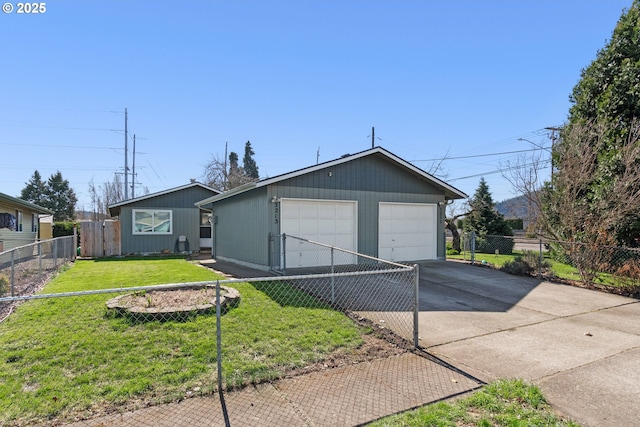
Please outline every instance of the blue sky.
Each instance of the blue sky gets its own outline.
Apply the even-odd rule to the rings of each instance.
[[[371,148],[371,128],[375,126],[376,144],[428,171],[444,156],[469,158],[445,160],[440,177],[471,196],[484,175],[496,202],[515,196],[511,186],[498,171],[519,154],[491,155],[532,148],[524,139],[547,146],[550,141],[545,127],[561,125],[567,118],[570,93],[585,68],[610,37],[623,9],[631,6],[633,0],[423,0],[180,1],[59,0],[46,2],[46,13],[36,15],[0,13],[0,192],[16,197],[37,168],[45,179],[59,170],[78,194],[81,208],[90,209],[88,187],[91,180],[98,186],[124,170],[124,109],[128,109],[130,169],[132,165],[132,139],[136,135],[137,196],[146,186],[151,193],[186,184],[190,178],[200,179],[211,156],[224,157],[225,143],[242,158],[246,141],[251,141],[261,177],[270,177],[317,163],[326,161]]]

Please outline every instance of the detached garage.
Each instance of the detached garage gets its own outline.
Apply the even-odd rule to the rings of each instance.
[[[445,257],[444,209],[447,201],[468,197],[464,193],[380,147],[376,147],[362,152],[242,186],[196,203],[197,207],[212,211],[212,257],[267,270],[279,266],[282,257],[286,256],[288,267],[306,267],[330,264],[328,260],[318,256],[317,249],[289,239],[285,249],[278,246],[279,236],[285,234],[304,238],[376,257],[402,262],[415,262]]]

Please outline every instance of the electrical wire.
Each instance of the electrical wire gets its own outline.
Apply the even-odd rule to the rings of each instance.
[[[474,158],[495,156],[509,154],[514,154],[535,151],[546,149],[549,149],[549,147],[540,147],[531,149],[524,150],[520,150],[505,152],[493,153],[472,155],[466,156],[450,157],[438,158],[419,160],[412,160],[412,162],[418,162],[439,161],[456,160]]]

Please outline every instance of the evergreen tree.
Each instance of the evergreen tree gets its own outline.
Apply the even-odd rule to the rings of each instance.
[[[614,132],[611,136],[613,144],[615,134],[626,134],[632,121],[640,116],[640,5],[639,0],[634,0],[630,9],[624,11],[615,28],[609,42],[597,53],[596,58],[588,67],[582,70],[580,81],[575,86],[569,100],[573,103],[569,113],[569,125],[582,122],[596,120],[601,123],[606,122]]]
[[[243,168],[246,175],[251,178],[256,180],[259,179],[258,167],[253,157],[255,153],[252,148],[250,141],[247,141],[245,145],[245,153],[243,159]]]
[[[497,251],[503,254],[512,254],[514,243],[513,239],[504,238],[503,236],[510,236],[514,234],[502,214],[497,211],[488,186],[484,178],[481,178],[480,183],[474,195],[469,201],[470,213],[465,217],[464,224],[465,231],[470,232],[475,232],[475,251],[485,253],[494,253]]]
[[[26,187],[22,189],[20,197],[21,199],[35,204],[43,207],[46,200],[46,183],[42,181],[41,175],[38,170],[35,170],[31,178],[27,184],[26,182]]]
[[[74,191],[70,186],[68,180],[64,179],[60,171],[55,172],[57,173],[51,175],[47,182],[46,194],[47,200],[41,205],[48,208],[54,212],[54,221],[66,221],[75,219],[75,208],[77,201],[77,197]]]
[[[554,203],[554,198],[559,198],[569,190],[579,195],[581,202],[586,205],[585,218],[602,218],[607,216],[607,211],[623,211],[615,206],[606,206],[602,203],[629,174],[629,168],[640,168],[640,164],[630,164],[623,161],[629,144],[637,141],[637,121],[640,116],[640,0],[634,0],[631,7],[622,13],[609,42],[598,52],[594,61],[582,71],[580,80],[574,88],[570,97],[572,104],[567,123],[562,132],[560,141],[553,148],[554,175],[545,195],[547,203],[541,207],[548,210]],[[632,244],[640,235],[640,212],[631,212],[618,220],[614,226],[605,226],[605,221],[596,221],[603,225],[593,233],[572,232],[569,236],[565,231],[572,228],[564,221],[569,212],[546,212],[547,217],[557,219],[549,224],[549,233],[565,239],[591,241],[598,235],[611,235],[615,244]],[[580,183],[581,188],[575,189],[575,162],[566,156],[567,152],[579,152],[593,164],[583,165],[591,171],[588,179]],[[633,187],[632,197],[640,193],[640,187],[628,182]],[[620,197],[617,203],[627,203]],[[577,143],[584,147],[571,147]]]
[[[489,191],[489,187],[484,178],[481,178],[479,185],[469,203],[471,211],[466,217],[464,221],[464,227],[465,231],[473,231],[480,235],[488,235],[509,236],[514,234],[504,218],[495,208],[495,204]]]
[[[233,152],[232,151],[229,155],[229,174],[239,174],[240,172],[239,164],[238,163],[238,158],[239,160],[237,153]]]

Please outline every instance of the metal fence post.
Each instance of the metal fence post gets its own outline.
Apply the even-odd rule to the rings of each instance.
[[[39,267],[38,274],[40,278],[42,275],[42,243],[40,242],[39,241],[37,246],[38,254],[38,261]]]
[[[470,234],[470,244],[471,260],[471,264],[474,265],[475,263],[475,241],[476,235],[475,231],[472,231]]]
[[[542,279],[543,258],[543,243],[541,238],[539,241],[539,279]]]
[[[57,245],[58,239],[54,239],[53,242],[52,248],[54,261],[54,268],[57,268]]]
[[[334,247],[331,247],[330,251],[331,261],[331,300],[332,304],[335,303],[335,278],[334,257]]]
[[[11,296],[13,297],[15,296],[14,292],[15,280],[15,250],[11,250],[11,274],[10,272],[11,279]]]
[[[414,331],[413,335],[414,343],[414,347],[417,348],[419,347],[419,285],[419,267],[416,263],[413,268],[414,274],[414,311],[413,315]]]
[[[282,263],[283,273],[287,274],[286,273],[286,234],[283,233],[282,236]]]
[[[78,239],[78,231],[77,226],[74,226],[73,233],[73,237],[71,246],[71,252],[70,256],[71,260],[75,259],[77,255]]]
[[[225,420],[225,426],[230,426],[229,418],[224,398],[223,389],[222,361],[221,334],[221,312],[220,289],[220,282],[218,279],[216,282],[216,329],[217,365],[217,375],[218,391],[219,395],[224,418]]]

